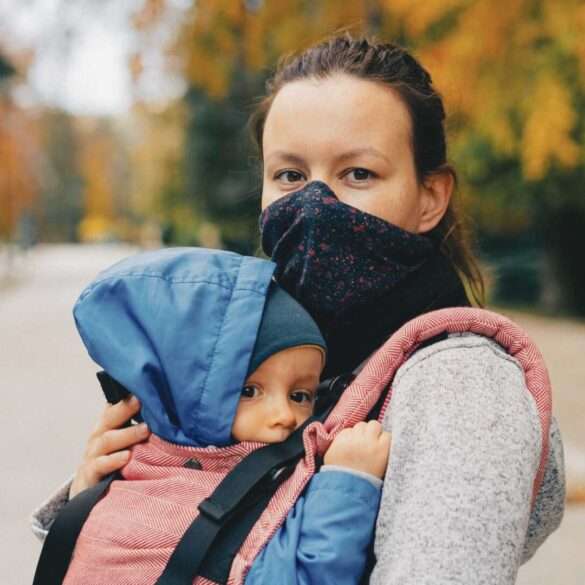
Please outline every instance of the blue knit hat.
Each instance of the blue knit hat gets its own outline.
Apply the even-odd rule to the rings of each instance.
[[[305,309],[290,295],[273,281],[267,295],[262,317],[248,369],[248,376],[260,366],[260,364],[272,355],[287,348],[309,345],[316,346],[322,349],[324,359],[326,354],[326,343],[316,323]]]

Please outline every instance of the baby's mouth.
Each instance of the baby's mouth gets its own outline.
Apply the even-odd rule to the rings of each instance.
[[[266,442],[273,443],[282,442],[288,438],[293,432],[288,430],[282,429],[277,430],[272,430],[270,433],[269,440]]]

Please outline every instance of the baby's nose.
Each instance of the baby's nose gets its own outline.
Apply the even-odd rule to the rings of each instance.
[[[285,428],[294,429],[296,426],[296,419],[295,414],[288,400],[277,400],[273,406],[272,421],[275,426],[280,426]]]

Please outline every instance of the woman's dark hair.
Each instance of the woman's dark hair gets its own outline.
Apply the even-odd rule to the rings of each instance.
[[[412,143],[415,166],[419,182],[435,173],[446,172],[451,174],[456,184],[457,178],[455,169],[447,162],[447,151],[444,125],[445,113],[442,98],[433,86],[431,77],[418,61],[403,48],[389,43],[378,43],[366,38],[353,38],[349,33],[329,39],[298,54],[281,59],[273,77],[268,80],[266,95],[250,118],[250,130],[261,157],[263,153],[262,141],[265,122],[274,98],[280,89],[289,82],[313,78],[325,78],[337,73],[342,73],[362,79],[384,83],[397,93],[409,110],[412,127]],[[484,299],[484,282],[478,263],[472,251],[470,233],[462,211],[453,197],[440,223],[429,233],[440,241],[442,250],[451,260],[466,282],[476,302],[481,305]]]

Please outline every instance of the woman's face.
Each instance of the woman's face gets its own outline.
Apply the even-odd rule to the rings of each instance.
[[[392,89],[379,83],[360,79],[342,73],[323,79],[308,79],[287,83],[276,95],[266,120],[263,137],[264,166],[262,200],[263,209],[279,198],[303,187],[308,182],[319,180],[327,183],[341,201],[412,232],[426,231],[435,226],[428,223],[427,213],[432,193],[428,186],[417,181],[413,155],[410,116],[406,106]]]

